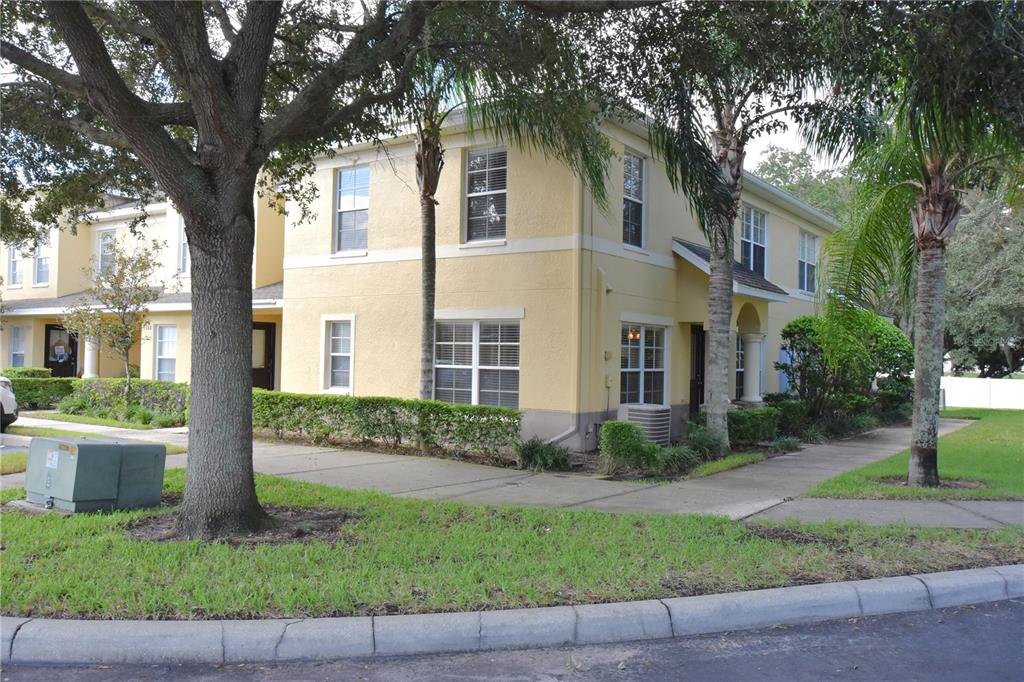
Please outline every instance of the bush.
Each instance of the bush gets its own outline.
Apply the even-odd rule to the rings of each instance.
[[[700,464],[702,460],[701,455],[685,445],[678,445],[667,448],[662,448],[659,453],[660,459],[660,465],[663,472],[677,474],[686,473],[690,471]]]
[[[168,415],[157,413],[152,417],[151,425],[156,428],[168,428],[182,425],[177,417],[173,415]]]
[[[723,455],[728,451],[728,447],[724,440],[721,436],[710,432],[700,425],[694,424],[688,429],[686,446],[691,450],[698,454],[701,459],[705,461],[717,458]]]
[[[409,400],[399,398],[296,394],[253,389],[253,428],[272,431],[278,435],[293,434],[315,443],[362,441],[394,447],[406,443],[414,443],[423,448],[473,454],[506,455],[518,449],[520,437],[520,413],[505,408],[475,405],[456,405],[435,401]]]
[[[734,448],[747,445],[753,445],[773,440],[777,437],[780,412],[777,408],[771,407],[733,410],[728,412],[728,422],[730,446]]]
[[[52,372],[51,368],[18,367],[16,368],[12,367],[4,370],[1,373],[8,378],[12,379],[17,378],[51,378]]]
[[[69,378],[11,378],[12,387],[20,409],[48,409],[54,407],[70,394],[80,380]]]
[[[788,398],[773,402],[770,406],[779,411],[778,426],[778,433],[784,436],[798,437],[803,433],[809,424],[808,411],[806,405],[799,400]]]
[[[126,405],[124,396],[125,378],[94,378],[80,380],[75,385],[73,399],[62,405],[61,411],[76,410],[68,413],[88,414],[93,416],[132,419],[130,415],[143,408],[150,416],[159,413],[170,426],[178,426],[187,423],[189,400],[189,388],[187,384],[153,380],[132,380],[131,405]]]
[[[772,441],[768,448],[770,453],[778,454],[782,454],[799,450],[801,442],[799,438],[788,436],[781,436]]]
[[[534,437],[521,444],[519,450],[519,467],[536,471],[551,470],[563,470],[569,468],[569,452],[567,448]]]
[[[612,420],[601,423],[599,451],[603,470],[610,475],[627,467],[649,471],[659,468],[659,446],[649,441],[640,426],[630,422]]]
[[[811,423],[804,431],[800,437],[801,441],[803,442],[815,444],[825,442],[828,438],[828,434],[824,426],[819,423]]]

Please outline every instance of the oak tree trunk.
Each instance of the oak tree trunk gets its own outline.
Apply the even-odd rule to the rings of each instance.
[[[252,262],[254,242],[253,184],[240,178],[230,191],[220,193],[216,215],[185,217],[192,267],[191,400],[190,404],[188,462],[185,493],[177,521],[178,534],[187,537],[210,537],[250,531],[260,527],[267,517],[258,502],[255,491],[252,456],[252,394],[251,369],[252,325]]]
[[[940,173],[929,175],[912,215],[917,251],[917,284],[914,308],[914,330],[915,370],[911,453],[908,470],[908,484],[916,486],[938,486],[939,482],[937,455],[941,378],[943,372],[945,297],[945,250],[958,222],[961,210],[959,198]]]

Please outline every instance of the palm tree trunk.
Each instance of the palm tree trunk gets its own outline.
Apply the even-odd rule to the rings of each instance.
[[[435,316],[436,266],[436,228],[435,205],[433,198],[420,195],[422,242],[422,313],[420,398],[427,401],[433,397]]]
[[[729,377],[730,357],[733,352],[730,336],[733,302],[733,258],[728,237],[732,221],[724,220],[715,230],[710,250],[708,304],[709,330],[707,384],[708,388],[707,409],[707,425],[710,432],[720,435],[728,443],[728,426],[727,415],[731,394]]]
[[[929,241],[919,251],[914,325],[915,367],[913,418],[913,432],[908,477],[908,484],[919,486],[937,486],[939,482],[937,463],[937,435],[943,348],[945,276],[945,247],[941,242]]]

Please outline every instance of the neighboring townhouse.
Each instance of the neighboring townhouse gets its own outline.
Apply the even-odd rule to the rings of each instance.
[[[569,167],[539,152],[530,153],[454,125],[445,133],[446,162],[438,192],[435,398],[450,402],[501,405],[522,410],[524,436],[538,435],[582,450],[595,448],[599,423],[616,416],[640,422],[658,441],[681,435],[689,415],[701,409],[705,393],[708,257],[706,241],[683,197],[673,192],[640,124],[605,124],[616,155],[607,169],[608,208],[602,210]],[[253,303],[253,385],[295,392],[417,397],[419,382],[421,293],[420,216],[411,135],[376,144],[355,145],[318,161],[312,180],[319,190],[309,221],[297,222],[297,209],[284,216],[258,200]],[[734,293],[735,395],[737,402],[757,403],[765,392],[779,390],[780,331],[789,319],[815,312],[815,274],[821,242],[836,225],[832,219],[748,173],[737,223]],[[104,244],[126,232],[136,209],[122,207],[99,214],[76,233],[53,231],[50,246],[33,255],[0,249],[6,268],[0,366],[51,366],[56,374],[117,375],[116,360],[87,342],[80,350],[59,326],[61,310],[88,285],[82,272],[91,257],[102,258]],[[150,206],[145,236],[167,242],[165,277],[180,276],[181,289],[154,302],[137,358],[142,378],[189,380],[191,327],[188,261],[181,218],[169,204]],[[54,348],[69,352],[62,363]]]
[[[86,271],[91,266],[101,267],[113,244],[131,245],[156,240],[163,244],[159,281],[175,284],[150,305],[146,328],[131,357],[142,378],[188,382],[190,372],[191,306],[189,256],[182,217],[168,201],[146,206],[146,220],[131,232],[131,223],[143,214],[133,203],[111,196],[108,209],[94,214],[90,222],[77,225],[77,231],[52,229],[47,244],[25,253],[0,243],[0,256],[4,269],[2,328],[0,332],[0,367],[50,367],[54,376],[117,376],[123,374],[122,362],[97,344],[70,336],[60,324],[65,308],[84,298],[83,293],[90,285]],[[257,219],[253,274],[253,384],[271,389],[279,387],[283,231],[284,217],[264,200],[254,199]]]
[[[524,435],[540,435],[583,450],[595,447],[598,423],[617,415],[644,423],[650,435],[661,440],[682,434],[687,417],[703,404],[707,316],[708,258],[706,242],[683,197],[671,190],[661,164],[653,158],[640,125],[607,125],[616,156],[608,168],[608,208],[601,211],[575,174],[558,161],[452,127],[445,136],[446,162],[437,196],[437,265],[435,397],[444,401],[508,406],[522,410]],[[420,219],[411,136],[390,141],[384,151],[371,144],[352,146],[319,161],[313,178],[319,190],[314,221],[294,225],[286,216],[283,303],[283,345],[287,352],[280,383],[283,391],[415,397],[418,391],[420,344]],[[734,315],[736,398],[755,404],[764,392],[780,390],[780,378],[772,366],[780,354],[780,330],[787,321],[815,310],[815,273],[820,245],[835,223],[827,216],[753,176],[747,174],[737,229]]]

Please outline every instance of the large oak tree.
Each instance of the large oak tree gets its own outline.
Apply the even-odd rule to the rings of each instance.
[[[304,181],[315,155],[344,144],[392,132],[418,56],[427,46],[465,51],[488,69],[488,46],[497,39],[535,46],[507,77],[529,79],[531,65],[549,58],[543,47],[555,34],[519,29],[526,20],[534,30],[570,11],[604,9],[618,3],[538,3],[344,2],[213,2],[81,2],[7,3],[2,20],[2,58],[14,66],[15,77],[4,84],[3,161],[0,171],[4,239],[13,243],[31,237],[33,224],[70,223],[101,203],[103,192],[112,187],[145,200],[160,191],[183,215],[192,263],[192,357],[189,459],[185,494],[178,518],[178,532],[186,537],[207,537],[249,530],[266,518],[256,496],[252,467],[251,383],[248,351],[251,341],[251,295],[255,189],[281,188],[301,207],[312,196]],[[446,24],[461,26],[454,39],[439,28]],[[460,21],[432,21],[442,14],[458,12]],[[497,59],[495,69],[511,66]]]

